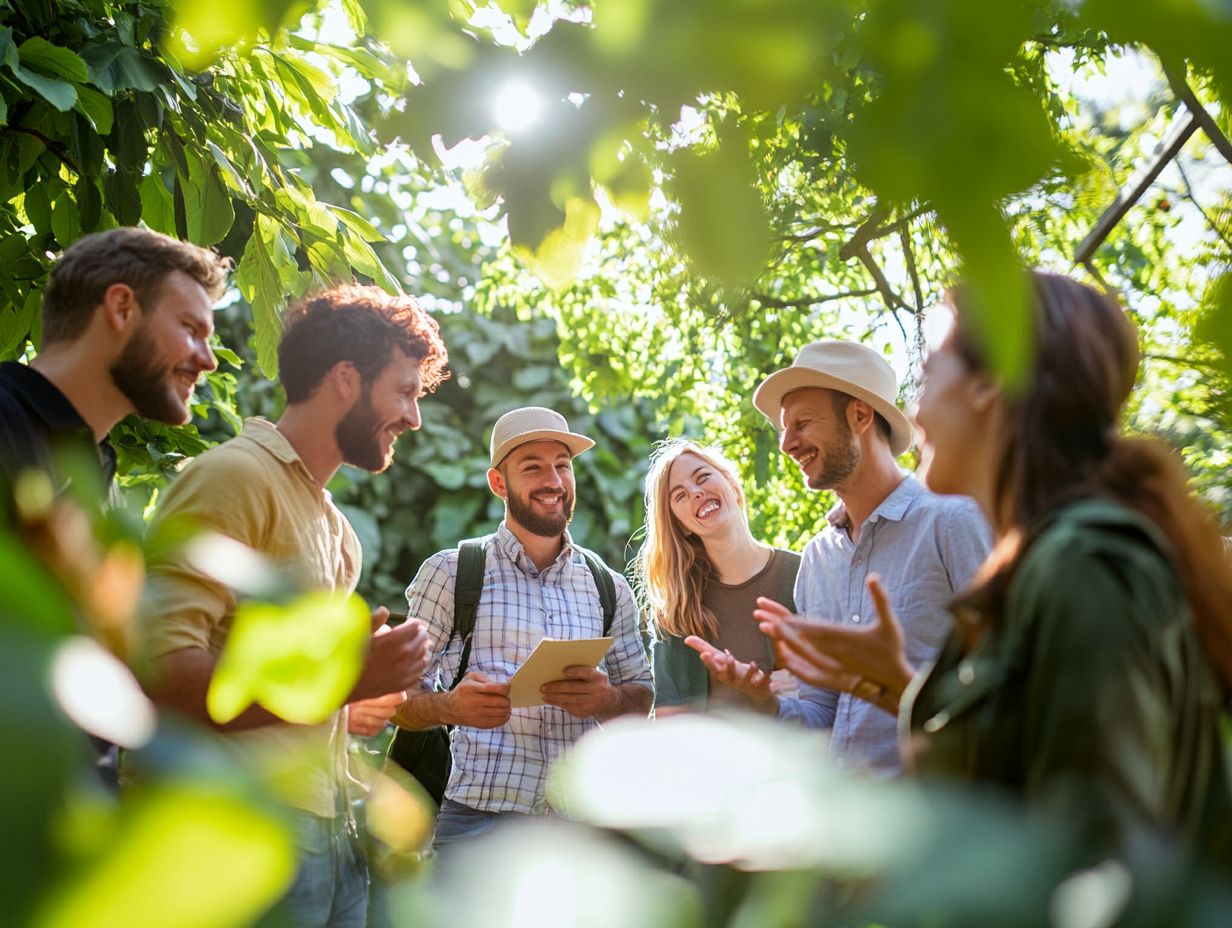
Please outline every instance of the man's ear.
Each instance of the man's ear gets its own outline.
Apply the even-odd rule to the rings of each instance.
[[[491,467],[487,472],[487,478],[489,486],[494,495],[495,495],[503,500],[508,498],[508,489],[502,472],[497,467]]]
[[[362,378],[352,361],[343,360],[336,363],[327,373],[324,379],[326,384],[336,397],[350,404],[356,401],[362,391]]]
[[[132,288],[125,283],[114,283],[105,290],[101,302],[101,310],[106,327],[117,334],[123,334],[136,324],[142,313],[142,308]]]
[[[865,401],[854,397],[848,404],[846,412],[849,427],[853,435],[859,436],[864,434],[868,429],[872,428],[875,422],[875,411],[871,405]]]

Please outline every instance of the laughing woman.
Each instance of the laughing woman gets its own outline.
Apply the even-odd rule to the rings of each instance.
[[[773,645],[760,631],[752,614],[759,596],[790,601],[800,561],[798,554],[766,545],[751,536],[746,513],[744,492],[733,465],[715,450],[680,438],[661,444],[653,456],[646,481],[646,540],[636,560],[639,586],[656,631],[653,649],[657,716],[714,703],[747,704],[746,696],[715,680],[686,640],[695,636],[740,660],[756,665],[754,672],[770,673],[774,667]],[[785,671],[771,676],[776,690],[789,685]]]
[[[1232,812],[1220,720],[1232,681],[1232,575],[1212,518],[1190,492],[1177,455],[1157,441],[1122,436],[1116,426],[1139,369],[1136,333],[1114,298],[1059,275],[1031,275],[1035,352],[1023,385],[1004,385],[988,362],[964,290],[950,294],[950,332],[928,356],[917,414],[927,485],[937,492],[970,492],[996,530],[997,544],[970,593],[956,604],[957,630],[932,668],[911,668],[904,655],[897,622],[872,581],[882,619],[859,630],[810,622],[767,600],[758,613],[787,665],[807,681],[824,687],[838,674],[855,674],[862,697],[898,715],[917,772],[995,786],[1038,812],[1050,812],[1093,853],[1141,848],[1145,836],[1169,835],[1186,848],[1203,850],[1227,866],[1232,862]]]

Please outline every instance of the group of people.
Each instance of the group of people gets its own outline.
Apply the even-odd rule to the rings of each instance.
[[[381,607],[357,685],[325,725],[291,725],[255,706],[221,727],[206,712],[206,694],[237,606],[235,594],[176,550],[152,557],[143,607],[143,684],[158,703],[214,729],[257,762],[300,815],[300,870],[282,906],[299,925],[364,925],[367,869],[347,797],[346,734],[372,734],[391,722],[410,731],[449,726],[452,767],[435,827],[438,852],[487,832],[506,816],[550,814],[544,788],[550,763],[587,731],[613,718],[736,706],[827,731],[832,760],[874,776],[943,776],[993,785],[1067,824],[1093,855],[1165,840],[1232,867],[1232,803],[1220,724],[1232,682],[1232,575],[1215,521],[1187,489],[1183,467],[1160,443],[1119,435],[1116,423],[1137,375],[1136,333],[1114,298],[1060,275],[1030,274],[1035,349],[1025,382],[1007,386],[990,366],[964,289],[947,294],[948,332],[929,352],[913,423],[898,407],[895,373],[880,354],[854,342],[816,341],[759,385],[752,397],[812,491],[831,490],[839,501],[801,555],[766,545],[751,534],[738,470],[715,449],[683,438],[660,445],[646,480],[646,537],[629,582],[574,542],[568,529],[575,501],[573,458],[595,444],[554,411],[532,406],[507,412],[493,424],[487,480],[505,512],[494,533],[428,557],[407,589],[407,620],[390,629]],[[410,299],[353,284],[313,295],[287,310],[278,356],[287,407],[277,422],[249,418],[241,435],[189,461],[159,502],[156,521],[180,520],[230,537],[297,571],[305,587],[350,593],[359,581],[361,546],[325,487],[344,462],[376,473],[389,466],[399,434],[420,427],[418,402],[446,376],[447,353],[435,322]],[[213,253],[142,229],[118,229],[81,239],[54,266],[44,295],[43,346],[31,364],[0,364],[0,472],[36,468],[58,480],[56,451],[65,443],[89,450],[107,481],[116,467],[106,434],[127,413],[182,424],[196,379],[215,365],[208,341],[227,266]],[[570,667],[539,691],[539,705],[512,707],[509,680],[543,638],[613,638],[601,665]],[[914,441],[922,451],[921,482],[896,463]],[[643,611],[654,637],[648,650],[642,639]]]

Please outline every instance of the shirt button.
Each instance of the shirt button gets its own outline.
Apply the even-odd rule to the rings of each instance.
[[[852,622],[857,624],[861,622],[861,617],[858,613],[854,613],[851,618]]]
[[[974,682],[975,676],[974,668],[969,661],[962,661],[957,668],[957,674],[959,681],[962,685],[969,685]]]

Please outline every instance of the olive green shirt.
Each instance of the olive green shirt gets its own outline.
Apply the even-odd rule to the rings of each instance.
[[[1219,722],[1224,696],[1203,653],[1168,545],[1154,525],[1124,506],[1092,498],[1055,511],[1022,558],[1007,592],[1004,615],[987,618],[987,634],[966,654],[956,632],[933,667],[908,690],[900,723],[918,771],[993,783],[1021,796],[1029,807],[1053,811],[1093,850],[1123,846],[1137,829],[1160,827],[1229,861],[1232,808]]]

